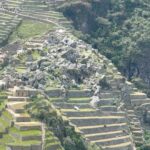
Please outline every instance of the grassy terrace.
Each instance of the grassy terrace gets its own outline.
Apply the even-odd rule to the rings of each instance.
[[[39,51],[33,51],[32,54],[33,59],[35,60],[40,59],[41,55],[37,52]]]
[[[46,134],[45,145],[45,150],[49,150],[53,149],[54,146],[56,150],[57,147],[57,150],[63,150],[63,149],[60,142],[59,141],[54,135],[51,131],[47,130]]]
[[[5,108],[6,102],[6,100],[2,100],[4,101],[0,100],[0,111],[1,111]]]
[[[9,130],[11,132],[9,133],[14,133],[24,137],[27,136],[40,136],[42,134],[41,130],[33,130],[21,131],[17,129],[14,127]]]
[[[16,26],[20,23],[20,19],[16,17],[15,17],[12,15],[7,14],[2,12],[0,12],[0,44],[4,44],[3,41],[4,43],[6,39],[7,41],[7,39]]]
[[[22,67],[20,66],[14,69],[19,73],[24,73],[26,71],[26,67]]]
[[[35,21],[29,20],[23,20],[22,22],[15,32],[13,32],[13,33],[10,37],[9,41],[11,42],[12,41],[16,41],[17,39],[21,39],[25,40],[36,36],[40,36],[49,31],[54,29],[54,25],[52,24],[48,24]]]
[[[6,111],[5,110],[2,114],[2,116],[0,118],[0,133],[2,133],[2,138],[0,138],[0,150],[3,150],[7,148],[4,146],[9,145],[26,146],[30,146],[34,144],[40,144],[41,142],[41,141],[37,139],[35,140],[30,140],[30,137],[41,137],[42,131],[37,129],[38,130],[34,129],[33,130],[19,131],[21,130],[14,128],[16,127],[10,127],[10,121],[12,120],[12,116]],[[27,140],[23,141],[18,137],[27,138],[25,139]],[[8,132],[9,133],[5,132],[7,128]],[[29,137],[29,141],[28,139]]]
[[[12,137],[8,134],[5,134],[8,132],[6,132],[10,127],[10,122],[12,121],[12,117],[10,115],[7,111],[3,111],[1,116],[0,117],[0,133],[2,134],[2,138],[0,138],[0,150],[5,150],[6,149],[5,145],[7,144],[5,143],[12,142],[14,141]]]
[[[1,140],[0,138],[0,150],[6,150],[5,144],[8,142],[9,143],[14,142],[13,138],[8,134],[5,134]]]
[[[0,107],[2,107],[1,111],[2,111],[1,115],[0,116],[0,150],[6,150],[6,146],[22,146],[22,148],[29,148],[33,145],[41,145],[41,138],[42,132],[40,128],[30,129],[23,131],[19,129],[18,129],[11,124],[14,118],[12,116],[8,111],[3,109],[5,107],[6,103],[6,94],[5,92],[1,92],[0,95]],[[25,105],[21,103],[19,103],[13,106],[16,108],[21,108]]]
[[[6,145],[10,145],[25,146],[30,146],[34,144],[40,144],[41,142],[42,141],[34,140],[22,141],[13,137],[13,135],[12,137],[10,133],[8,134],[4,134],[2,138],[0,140],[0,150],[4,150],[6,149]],[[40,132],[38,131],[32,131],[31,129],[30,133],[28,133],[25,131],[23,131],[27,133],[21,133],[25,136],[34,135],[36,136],[40,134]],[[16,130],[12,128],[12,130],[10,127],[10,131],[14,131],[17,132]]]
[[[95,112],[95,109],[89,108],[90,109],[86,108],[85,109],[81,109],[78,111],[83,112]],[[62,112],[77,112],[77,110],[73,109],[61,109]]]
[[[23,146],[30,146],[36,144],[40,144],[41,142],[35,140],[25,141],[21,141],[17,140],[12,143],[8,143],[8,145],[12,145]]]
[[[88,103],[92,100],[91,99],[90,97],[84,97],[82,98],[70,98],[69,97],[68,102],[73,103]]]

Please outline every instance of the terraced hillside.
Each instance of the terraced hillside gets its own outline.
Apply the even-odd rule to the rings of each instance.
[[[63,14],[54,10],[52,6],[48,4],[43,1],[39,0],[40,1],[32,0],[23,1],[21,0],[6,0],[8,1],[4,1],[1,3],[0,16],[1,23],[0,26],[0,44],[2,44],[6,42],[12,32],[14,31],[21,21],[23,19],[28,19],[35,20],[46,23],[52,23],[56,25],[56,27],[60,27],[58,26],[70,28],[72,27],[70,23],[72,23],[66,19],[63,15]]]
[[[110,61],[103,56],[92,51],[87,50],[88,47],[78,43],[78,47],[74,48],[84,57],[91,56],[91,60],[98,58],[99,60],[94,62],[95,66],[99,65],[99,76],[95,75],[87,76],[88,82],[85,84],[78,85],[78,89],[70,91],[66,93],[66,97],[64,97],[62,88],[54,89],[62,84],[56,80],[52,79],[48,73],[48,65],[53,65],[57,60],[61,56],[52,58],[50,54],[54,54],[58,50],[62,49],[62,57],[64,57],[65,52],[67,47],[62,42],[70,41],[70,45],[73,38],[75,40],[77,39],[66,32],[59,31],[51,32],[50,35],[46,35],[41,38],[33,39],[25,43],[24,48],[24,52],[16,56],[21,60],[15,66],[17,75],[18,74],[26,75],[26,79],[29,75],[29,78],[36,78],[33,76],[40,72],[35,71],[39,68],[33,67],[36,63],[40,65],[39,70],[45,70],[45,74],[43,79],[46,80],[44,89],[46,93],[49,97],[51,101],[54,105],[60,112],[64,116],[70,121],[70,125],[74,126],[77,130],[83,136],[85,140],[91,143],[94,143],[101,147],[105,149],[135,149],[134,145],[140,146],[144,141],[143,135],[143,131],[139,118],[136,114],[136,109],[142,106],[150,100],[144,101],[140,99],[146,98],[143,93],[138,92],[136,88],[131,84],[127,82],[124,82],[124,79]],[[107,81],[110,85],[111,88],[106,89],[102,89],[100,93],[100,106],[98,110],[90,106],[90,102],[94,91],[91,90],[91,86],[93,81],[92,78],[94,78],[96,84],[105,74]],[[124,86],[130,87],[130,100],[128,101],[123,98],[122,91]],[[16,83],[19,84],[23,83],[30,84],[30,79],[27,83],[22,77],[21,79],[23,81]],[[52,36],[54,41],[49,43],[45,42],[46,39],[51,39]],[[29,55],[31,56],[32,53],[32,65],[26,65],[30,62]],[[42,50],[46,51],[43,58]],[[60,74],[57,78],[61,77],[61,70],[59,73]],[[89,90],[83,90],[86,86]],[[68,81],[71,85],[72,80]],[[58,64],[60,68],[60,70],[62,65]],[[69,71],[68,65],[66,70]],[[57,42],[57,46],[53,43]],[[100,66],[98,62],[102,62]],[[16,78],[16,82],[20,78]],[[50,56],[50,59],[45,58]],[[104,64],[106,67],[102,68]],[[135,105],[139,107],[134,108]],[[70,87],[71,90],[74,87]],[[52,91],[52,86],[54,88]],[[27,71],[30,70],[30,73]],[[65,60],[66,58],[62,58]]]
[[[1,129],[0,134],[0,146],[1,150],[7,149],[6,148],[6,147],[12,150],[21,149],[29,149],[27,150],[36,149],[40,150],[43,148],[47,149],[62,150],[61,145],[58,140],[51,131],[46,132],[46,128],[43,128],[41,123],[37,121],[32,119],[28,113],[26,111],[26,105],[29,104],[28,98],[27,91],[28,89],[23,89],[21,90],[15,87],[8,93],[12,93],[12,94],[8,96],[7,100],[4,100],[3,105],[1,109],[0,124]],[[44,137],[45,139],[44,141],[42,140],[43,136],[44,133]],[[6,104],[6,110],[5,108],[4,110],[5,106]],[[24,93],[24,95],[21,94]]]
[[[48,31],[44,35],[21,41],[7,45],[1,49],[1,53],[7,52],[7,58],[9,63],[1,70],[1,78],[0,87],[2,91],[0,99],[0,149],[20,150],[24,149],[29,150],[37,149],[38,150],[63,150],[65,146],[70,144],[75,145],[72,141],[74,137],[65,143],[60,136],[56,137],[51,128],[50,124],[41,122],[42,118],[33,118],[27,111],[27,105],[31,105],[31,100],[42,93],[47,101],[49,101],[55,111],[60,114],[64,121],[69,122],[69,126],[73,128],[82,138],[84,142],[90,145],[95,144],[99,149],[110,150],[134,150],[145,143],[143,128],[145,124],[144,119],[148,119],[150,104],[150,99],[143,93],[134,87],[134,85],[126,80],[112,63],[111,61],[83,41],[72,35],[70,22],[60,13],[55,11],[54,4],[59,4],[59,2],[54,3],[34,0],[21,1],[17,0],[8,0],[3,4],[4,8],[1,12],[2,15],[1,20],[6,22],[2,24],[2,32],[15,22],[15,27],[20,20],[28,19],[45,23],[53,23],[55,26],[52,31]],[[95,95],[99,97],[99,102],[97,106],[92,105],[92,100]],[[9,21],[14,19],[19,20],[12,23]],[[9,37],[10,31],[3,41]],[[15,14],[21,18],[22,19],[18,19]],[[41,114],[42,110],[38,110]],[[6,23],[10,24],[7,27]],[[85,146],[87,150],[89,149]]]
[[[19,1],[15,0],[10,0],[8,1],[7,1],[2,5],[5,10],[9,10],[9,13],[14,13],[22,17],[29,18],[36,20],[42,21],[45,22],[52,22],[58,25],[61,25],[67,27],[71,27],[70,23],[72,23],[66,19],[63,15],[63,14],[54,10],[53,5],[50,5],[45,2],[41,0],[36,1],[36,0]]]
[[[7,41],[7,40],[9,36],[18,25],[20,23],[21,19],[19,17],[5,13],[0,11],[0,45]]]
[[[88,141],[92,143],[96,143],[97,145],[102,146],[103,149],[112,150],[128,149],[133,149],[132,137],[130,137],[130,132],[127,124],[127,120],[125,116],[125,113],[121,111],[117,111],[117,108],[113,103],[112,93],[105,93],[107,92],[102,93],[103,97],[101,101],[101,105],[100,110],[96,110],[92,108],[89,104],[90,100],[90,95],[89,91],[80,91],[76,90],[78,91],[69,91],[68,96],[69,94],[67,101],[65,102],[55,102],[56,107],[59,108],[63,115],[67,117],[70,121],[71,124],[74,125],[85,138]],[[76,107],[80,109],[75,109]]]

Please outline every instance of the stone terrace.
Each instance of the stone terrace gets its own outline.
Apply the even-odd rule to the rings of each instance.
[[[16,16],[11,15],[3,12],[2,13],[0,9],[0,44],[1,44],[7,40],[9,35],[11,34],[14,28],[16,28],[16,26],[20,23],[21,19]]]
[[[40,150],[42,149],[43,141],[43,137],[42,139],[43,132],[42,125],[40,122],[34,121],[26,111],[26,106],[29,102],[29,98],[30,94],[34,91],[27,88],[20,89],[18,88],[14,88],[11,95],[9,96],[8,97],[8,101],[6,104],[6,110],[1,110],[0,123],[0,149],[2,150],[6,149],[6,147],[11,150],[23,150],[21,149],[31,150],[35,149]],[[60,143],[57,138],[53,135],[53,133],[49,131],[45,136],[45,141],[47,141],[50,143],[45,147],[55,150],[62,150]]]
[[[71,22],[66,19],[61,12],[57,12],[53,9],[54,7],[48,4],[41,0],[25,0],[27,1],[19,0],[21,1],[15,0],[8,0],[3,4],[3,8],[5,8],[5,10],[9,10],[9,13],[15,13],[21,17],[32,18],[32,19],[41,21],[46,22],[53,22],[53,23],[58,25],[59,26],[61,25],[62,27],[71,28]]]
[[[77,132],[80,132],[86,140],[92,143],[94,143],[106,150],[125,150],[130,149],[130,150],[134,149],[134,147],[132,141],[132,136],[130,136],[130,129],[129,129],[127,124],[127,120],[125,116],[125,113],[121,111],[117,111],[117,107],[113,106],[114,101],[113,97],[112,92],[108,92],[104,91],[102,94],[102,97],[100,110],[93,109],[89,104],[89,103],[91,99],[91,95],[92,93],[88,90],[72,90],[68,92],[68,97],[66,100],[61,97],[61,90],[57,89],[53,89],[48,92],[52,102],[53,102],[56,108],[61,112],[65,118],[66,116],[68,120],[69,119],[71,125],[75,127]],[[57,94],[54,93],[56,92]]]

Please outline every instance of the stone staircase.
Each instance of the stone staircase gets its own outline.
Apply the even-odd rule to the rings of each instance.
[[[144,133],[143,130],[141,126],[141,123],[139,119],[135,113],[133,109],[128,109],[127,112],[127,116],[129,120],[130,127],[131,133],[132,131],[132,136],[136,145],[137,146],[141,146],[144,142],[144,135],[143,137]]]
[[[134,91],[130,94],[131,100],[131,102],[133,106],[137,106],[138,107],[146,103],[146,104],[150,104],[150,99],[149,97],[148,99],[146,94],[139,91]]]

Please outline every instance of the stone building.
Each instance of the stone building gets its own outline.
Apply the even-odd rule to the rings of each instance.
[[[26,97],[35,96],[37,94],[37,90],[35,89],[30,88],[28,87],[24,87],[20,86],[19,88],[19,86],[15,86],[13,90],[13,96],[22,97]]]

